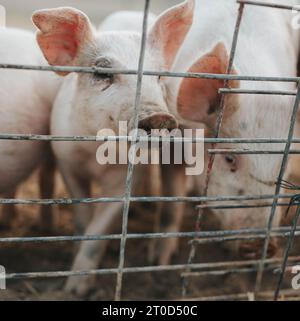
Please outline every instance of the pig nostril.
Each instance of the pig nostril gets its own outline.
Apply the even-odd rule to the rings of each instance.
[[[157,114],[153,114],[153,115],[139,121],[139,129],[143,129],[144,130],[149,134],[151,133],[151,130],[161,130],[166,129],[170,131],[178,128],[178,123],[175,117],[169,114],[159,113]]]

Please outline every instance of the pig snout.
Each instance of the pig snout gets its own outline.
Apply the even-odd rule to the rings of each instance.
[[[241,243],[239,247],[239,255],[244,259],[254,260],[259,259],[262,257],[264,242],[263,240],[256,240],[258,241],[253,241],[245,242]],[[270,240],[267,252],[267,258],[272,258],[276,256],[278,252],[279,248],[278,241],[275,239],[271,240]]]
[[[178,123],[175,117],[172,115],[168,113],[155,113],[151,115],[141,119],[140,118],[138,126],[140,130],[141,129],[145,130],[147,133],[151,133],[151,130],[155,130],[156,129],[160,130],[164,129],[171,130],[179,128],[178,127]]]

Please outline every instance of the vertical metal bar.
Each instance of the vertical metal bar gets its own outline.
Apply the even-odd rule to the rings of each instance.
[[[244,11],[245,4],[240,3],[235,27],[233,37],[229,61],[227,69],[227,74],[230,74],[233,68],[233,64],[237,47],[239,33]],[[226,95],[222,93],[221,98],[220,105],[215,132],[215,138],[218,138],[219,136],[225,109],[225,105]],[[215,155],[210,155],[206,176],[206,179],[204,192],[203,196],[207,196],[208,192],[208,188],[210,179],[210,175],[214,164]],[[188,264],[192,264],[194,260],[196,253],[196,246],[197,248],[196,242],[192,242],[190,253],[189,255]],[[187,278],[183,278],[182,285],[182,295],[184,298],[187,294],[188,281]],[[200,229],[201,220],[203,215],[203,209],[199,209],[199,212],[196,223],[196,231],[199,231]],[[224,80],[224,88],[228,88],[229,80]],[[212,144],[212,148],[215,148],[216,143]]]
[[[129,211],[131,194],[132,190],[133,173],[134,167],[134,162],[129,162],[126,181],[125,198],[123,210],[122,231],[122,235],[120,245],[120,251],[119,264],[117,278],[115,298],[116,302],[121,300],[123,277],[123,272],[125,260],[125,249],[127,240]],[[147,35],[148,17],[150,4],[150,0],[145,0],[144,14],[142,36],[140,53],[138,70],[137,85],[134,113],[134,128],[138,130],[138,119],[140,106],[142,86],[144,64],[146,48]],[[134,156],[136,153],[136,144],[138,137],[138,131],[136,130],[131,144],[133,153]]]
[[[275,195],[279,195],[281,187],[280,182],[282,181],[287,165],[289,155],[292,143],[297,116],[298,108],[299,110],[300,96],[300,82],[298,82],[297,93],[293,109],[290,123],[290,127],[288,135],[288,141],[286,145],[284,154],[279,175],[278,180],[276,187]],[[266,233],[266,238],[264,244],[262,258],[260,262],[258,271],[256,279],[255,290],[256,295],[260,291],[263,275],[265,263],[267,256],[267,252],[270,240],[272,227],[274,219],[276,212],[278,201],[279,200],[275,198],[273,202],[270,216],[268,222]]]
[[[287,265],[289,257],[290,252],[292,248],[296,233],[297,227],[299,221],[300,215],[300,206],[298,206],[297,210],[295,215],[294,222],[289,239],[285,250],[279,279],[277,287],[275,292],[274,299],[276,301],[278,300],[280,293],[281,288],[286,270]]]

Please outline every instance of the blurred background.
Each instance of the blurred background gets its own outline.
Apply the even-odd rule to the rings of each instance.
[[[7,14],[7,27],[20,27],[35,30],[30,19],[31,15],[34,10],[62,6],[72,6],[85,12],[90,18],[95,25],[99,25],[106,16],[111,13],[118,10],[143,10],[144,4],[144,0],[68,0],[48,0],[44,1],[36,0],[0,0],[0,4],[6,8]],[[182,1],[179,0],[151,0],[151,12],[158,14],[167,8]]]

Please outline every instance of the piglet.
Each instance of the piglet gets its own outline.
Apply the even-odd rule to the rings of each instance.
[[[96,32],[85,14],[78,10],[65,7],[61,8],[41,10],[34,13],[33,21],[38,28],[37,40],[44,55],[51,65],[98,67],[137,70],[141,44],[141,35],[135,32]],[[55,103],[51,124],[51,133],[55,135],[96,135],[101,129],[112,130],[118,135],[117,129],[120,121],[126,122],[129,130],[133,128],[134,105],[136,93],[137,75],[85,74],[65,74],[65,78]],[[127,169],[127,165],[99,165],[96,160],[96,154],[99,144],[83,142],[58,142],[53,144],[55,154],[66,184],[72,197],[81,198],[91,196],[91,183],[96,184],[102,188],[102,196],[121,196],[124,192]],[[164,12],[149,30],[147,40],[147,47],[144,66],[145,70],[170,70],[179,49],[192,23],[194,2],[186,1]],[[173,129],[177,127],[177,120],[168,111],[164,81],[160,76],[144,77],[140,103],[139,127],[147,131],[151,129]],[[100,235],[110,232],[113,222],[121,214],[122,202],[111,204],[98,204],[93,211],[92,206],[80,205],[76,207],[77,219],[77,231],[87,234]],[[107,242],[86,242],[81,245],[73,265],[74,270],[95,269],[103,256]],[[91,277],[86,278],[70,277],[65,288],[82,296],[88,292],[93,281]]]
[[[22,71],[3,69],[0,72],[0,132],[10,134],[49,134],[50,115],[53,102],[61,80],[53,74],[34,71]],[[53,158],[49,143],[33,141],[22,141],[0,140],[0,194],[6,198],[14,198],[17,187],[29,177],[34,170],[41,166],[40,183],[42,198],[51,198],[53,193],[54,173]],[[42,65],[47,64],[37,44],[33,33],[16,29],[0,28],[0,59],[1,63],[9,64]],[[15,216],[15,210],[10,204],[2,207],[1,224],[7,227],[12,224]],[[50,207],[42,207],[41,212],[43,218],[40,227],[49,230],[53,222]]]

